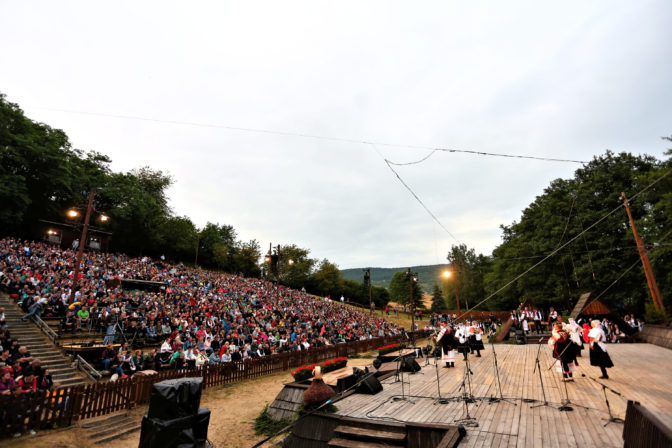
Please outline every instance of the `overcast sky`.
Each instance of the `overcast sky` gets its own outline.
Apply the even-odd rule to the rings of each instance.
[[[24,109],[28,117],[65,130],[75,147],[109,154],[115,172],[146,166],[170,173],[176,181],[168,193],[175,214],[189,216],[200,227],[208,221],[233,225],[242,240],[257,239],[261,245],[293,243],[309,249],[313,258],[327,258],[342,268],[373,266],[390,267],[442,263],[455,240],[436,224],[387,167],[384,157],[396,162],[418,161],[428,150],[303,137],[289,134],[304,134],[360,141],[587,160],[609,149],[663,157],[667,144],[659,137],[672,134],[672,1],[463,2],[320,1],[178,2],[6,1],[0,1],[0,91]],[[553,179],[570,177],[580,164],[487,157],[454,153],[437,153],[423,163],[394,168],[457,240],[487,255],[501,242],[500,224],[510,224]],[[149,118],[157,121],[110,117],[96,114]],[[285,135],[250,130],[281,131]]]

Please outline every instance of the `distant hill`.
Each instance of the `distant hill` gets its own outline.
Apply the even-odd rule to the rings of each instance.
[[[446,263],[439,265],[435,265],[417,266],[411,267],[412,272],[418,272],[419,281],[425,293],[431,294],[433,287],[435,283],[442,285],[443,279],[441,276],[442,272],[449,267]],[[394,273],[398,271],[407,271],[408,267],[401,267],[399,268],[371,268],[371,281],[373,285],[387,288]],[[340,271],[345,279],[352,280],[359,282],[363,282],[363,268],[354,268]]]

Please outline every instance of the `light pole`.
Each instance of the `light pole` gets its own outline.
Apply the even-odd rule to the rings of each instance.
[[[372,291],[370,277],[370,268],[366,268],[368,269],[364,269],[364,286],[368,289],[370,308],[370,315],[373,315],[373,308]]]
[[[446,279],[451,277],[453,273],[455,274],[453,278],[454,278],[454,286],[456,298],[457,312],[458,316],[460,313],[460,306],[458,290],[458,282],[457,275],[458,271],[454,269],[454,264],[451,263],[451,269],[443,272],[443,275]]]
[[[82,261],[84,248],[86,244],[86,239],[92,212],[94,208],[93,206],[95,194],[95,190],[92,189],[89,193],[87,208],[77,251],[74,270],[71,285],[71,290],[69,299],[69,303],[74,302],[75,289],[79,282],[80,266]],[[79,216],[79,214],[76,210],[72,209],[67,212],[67,215],[71,218],[75,218]],[[110,219],[107,215],[101,214],[99,218],[101,222],[106,222]]]
[[[407,272],[407,276],[409,283],[409,291],[410,295],[409,295],[411,307],[411,312],[412,324],[411,331],[414,332],[415,330],[415,312],[414,289],[414,284],[418,279],[418,274],[411,271],[411,268],[408,268]]]

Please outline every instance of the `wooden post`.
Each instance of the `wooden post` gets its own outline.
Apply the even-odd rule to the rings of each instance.
[[[79,279],[80,267],[83,255],[84,245],[85,247],[88,228],[95,194],[94,190],[92,189],[89,194],[88,204],[79,244],[77,253],[71,286],[71,292],[69,300],[69,304],[74,302],[75,288],[79,283]]]
[[[633,233],[644,269],[647,281],[652,297],[654,305],[657,311],[664,311],[664,306],[660,294],[645,246],[643,240],[638,236],[633,218],[629,206],[627,199],[623,191],[621,194],[632,229]]]

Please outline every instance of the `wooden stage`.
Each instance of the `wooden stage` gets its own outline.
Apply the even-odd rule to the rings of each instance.
[[[586,349],[575,372],[575,382],[566,383],[571,401],[589,408],[574,406],[572,412],[563,412],[557,409],[562,403],[565,396],[564,384],[555,368],[548,370],[553,361],[550,348],[543,342],[540,359],[547,400],[553,407],[530,407],[544,401],[538,374],[533,372],[538,346],[499,344],[495,346],[504,398],[512,398],[515,405],[508,402],[490,403],[487,398],[498,395],[491,345],[487,345],[480,358],[470,357],[473,397],[484,397],[469,405],[469,414],[477,419],[478,427],[466,427],[467,433],[459,447],[623,447],[623,424],[613,423],[603,426],[608,415],[602,388],[589,378],[594,378],[623,395],[624,399],[607,390],[607,395],[614,416],[625,418],[626,399],[638,401],[672,427],[672,351],[650,344],[612,344],[607,347],[615,367],[608,370],[610,379],[599,380],[600,370],[590,365]],[[375,395],[354,394],[336,403],[338,414],[351,417],[406,422],[460,424],[454,420],[465,417],[464,402],[451,400],[446,404],[436,403],[437,391],[436,369],[431,358],[429,366],[423,367],[422,374],[403,375],[405,382],[409,380],[413,403],[403,400],[393,401],[393,396],[401,396],[401,385],[393,376],[382,381],[383,391]],[[444,368],[440,362],[439,373],[442,397],[458,397],[464,373],[464,361],[458,358],[455,368]],[[523,402],[523,399],[541,400],[533,403]],[[417,359],[422,366],[425,359]],[[404,389],[408,395],[408,383]]]

